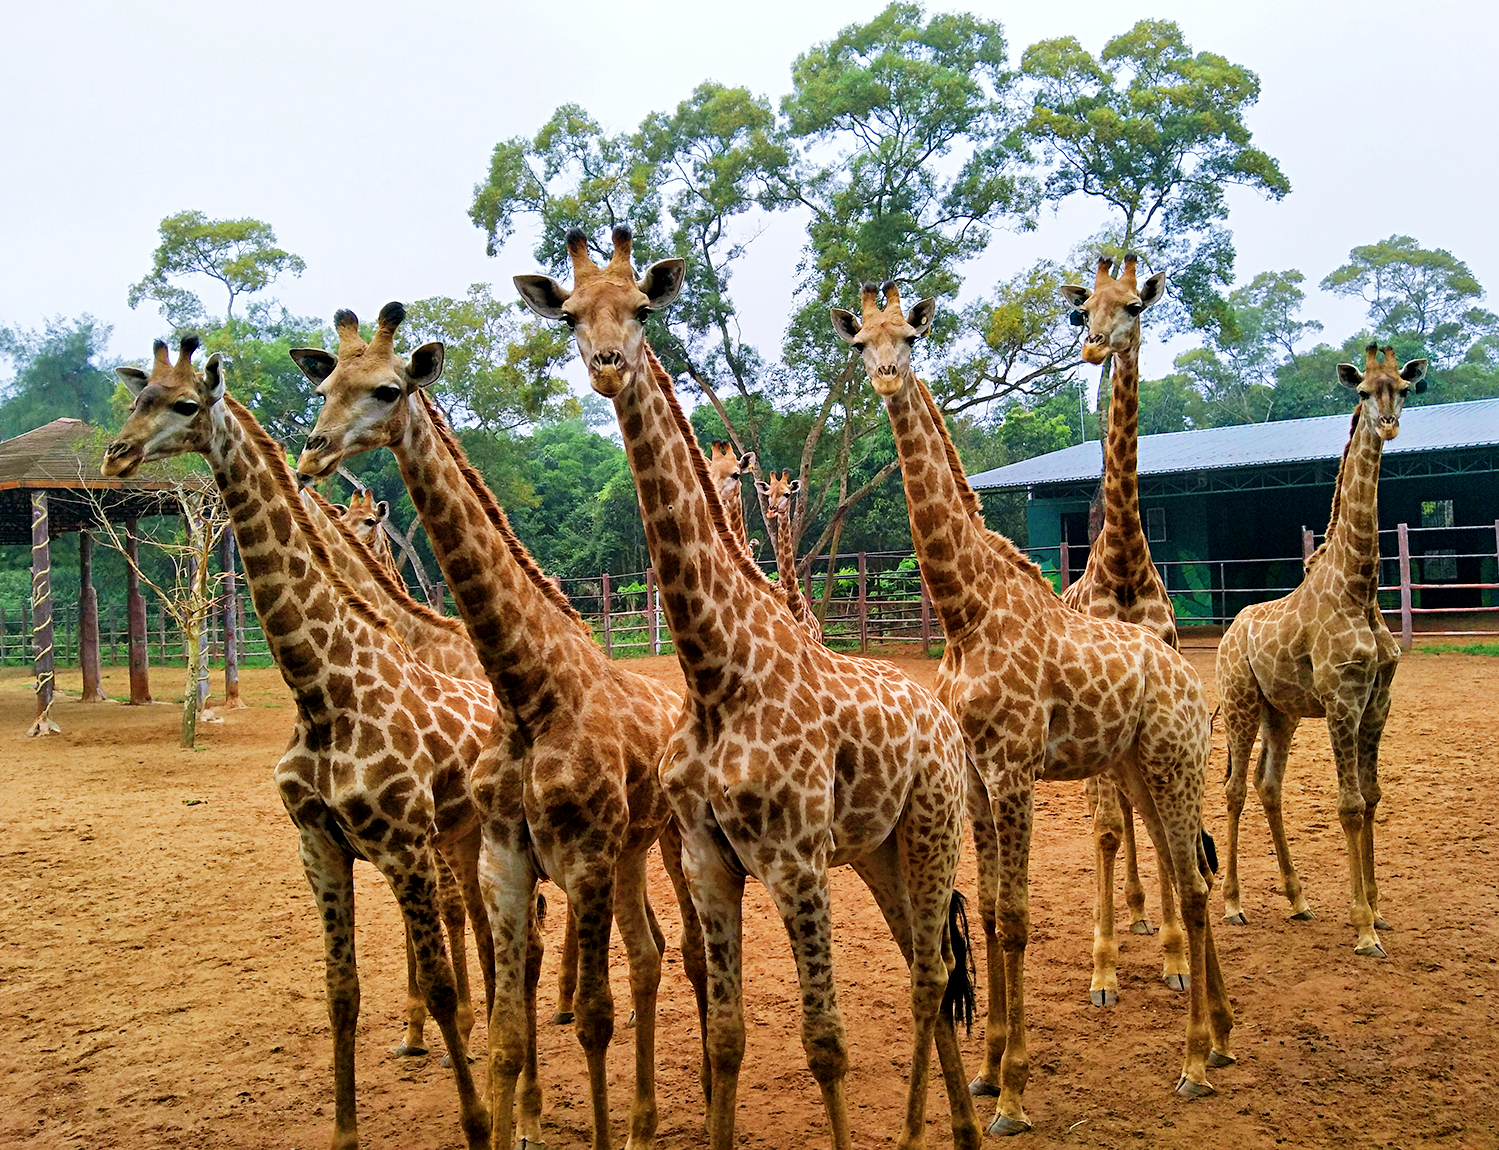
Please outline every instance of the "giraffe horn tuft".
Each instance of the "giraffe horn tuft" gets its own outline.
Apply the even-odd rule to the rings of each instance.
[[[866,282],[861,284],[860,292],[861,298],[862,322],[866,324],[879,317],[878,289],[874,283]]]
[[[1124,257],[1120,280],[1133,290],[1137,287],[1136,270],[1138,259],[1137,253],[1129,252]]]
[[[1366,363],[1365,374],[1375,371],[1379,367],[1378,352],[1379,348],[1376,342],[1371,342],[1366,347]]]
[[[634,278],[632,263],[633,231],[628,224],[620,223],[613,228],[611,237],[614,249],[609,265],[605,268],[606,273],[624,274],[633,282]]]
[[[158,339],[153,342],[153,374],[170,370],[169,348],[165,341]]]
[[[406,310],[399,301],[391,301],[382,307],[377,318],[377,330],[369,345],[376,355],[389,355],[393,353],[395,333],[406,318]]]
[[[573,227],[566,232],[566,247],[572,265],[575,285],[580,285],[598,274],[599,270],[593,261],[588,249],[587,237],[581,228]]]
[[[881,289],[885,300],[885,307],[887,311],[891,309],[900,310],[900,293],[897,283],[893,280],[888,280],[883,284]]]
[[[1095,279],[1095,291],[1112,281],[1112,267],[1113,261],[1107,256],[1099,256]]]

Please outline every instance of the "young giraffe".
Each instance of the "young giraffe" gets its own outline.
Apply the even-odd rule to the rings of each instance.
[[[767,517],[772,521],[775,543],[775,553],[779,580],[789,598],[795,597],[801,608],[793,611],[799,623],[811,638],[820,643],[824,640],[821,624],[811,606],[806,600],[801,583],[797,576],[795,557],[791,539],[792,531],[791,498],[800,491],[800,480],[790,480],[789,471],[783,471],[778,477],[773,471],[769,481],[756,481],[756,489],[765,500]]]
[[[385,501],[376,501],[372,492],[367,490],[351,496],[348,504],[340,509],[340,518],[393,576],[399,573],[384,525],[389,516],[389,504]]]
[[[680,827],[692,896],[703,924],[709,967],[710,1145],[718,1150],[733,1146],[737,1082],[744,1046],[741,982],[741,903],[747,875],[763,881],[783,918],[797,963],[802,999],[802,1040],[825,1106],[836,1150],[851,1146],[844,1086],[848,1047],[833,985],[828,867],[850,863],[870,886],[910,967],[914,1039],[906,1115],[897,1146],[924,1146],[928,1063],[935,1030],[959,1147],[977,1147],[982,1140],[967,1091],[946,994],[966,979],[966,963],[953,967],[947,932],[961,833],[963,756],[956,724],[930,694],[884,666],[835,654],[807,640],[788,610],[783,592],[767,580],[730,533],[696,439],[643,335],[646,315],[672,302],[684,281],[683,260],[660,260],[635,282],[629,228],[615,228],[613,259],[602,269],[592,263],[582,231],[566,236],[576,282],[570,291],[547,276],[516,276],[521,296],[541,316],[569,323],[596,392],[613,400],[637,488],[664,609],[689,691],[685,712],[660,770]]]
[[[718,493],[729,529],[747,549],[751,546],[745,521],[740,481],[742,476],[752,472],[756,462],[755,452],[746,452],[740,456],[734,456],[731,442],[716,440],[711,442],[708,460],[709,473]]]
[[[937,678],[938,695],[958,719],[979,777],[970,792],[989,965],[990,998],[984,1070],[971,1089],[999,1097],[992,1133],[1015,1134],[1030,1128],[1021,1102],[1028,1074],[1022,968],[1029,931],[1028,860],[1036,779],[1075,779],[1112,771],[1127,787],[1155,840],[1166,879],[1178,883],[1188,937],[1191,977],[1185,1061],[1177,1092],[1188,1097],[1211,1093],[1205,1069],[1228,1064],[1232,1012],[1218,967],[1207,911],[1209,887],[1199,868],[1199,832],[1210,736],[1209,715],[1201,684],[1183,657],[1141,626],[1084,616],[1064,605],[1040,571],[1006,539],[983,526],[978,497],[969,485],[935,402],[910,369],[911,348],[929,330],[936,303],[926,298],[902,315],[897,287],[889,283],[882,311],[873,284],[862,290],[863,319],[839,307],[832,312],[835,331],[861,351],[872,385],[885,400],[904,476],[911,530],[921,568],[948,639]]]
[[[454,976],[445,951],[437,902],[434,849],[443,854],[462,883],[471,914],[484,921],[478,877],[479,821],[473,770],[484,742],[506,729],[483,685],[441,675],[414,658],[383,617],[346,585],[305,511],[280,449],[245,410],[226,398],[221,359],[212,355],[200,374],[190,364],[196,338],[183,340],[175,366],[159,341],[151,376],[130,367],[118,370],[137,393],[130,416],[102,462],[105,476],[128,477],[144,462],[194,451],[206,456],[232,520],[253,602],[279,668],[297,700],[298,715],[291,743],[275,770],[277,787],[300,836],[301,858],[323,922],[330,1021],[334,1032],[335,1148],[358,1146],[353,1072],[359,993],[353,934],[353,861],[364,857],[380,870],[398,899],[418,966],[422,991],[452,1056],[464,1134],[470,1148],[486,1146],[489,1118],[476,1092],[457,1015]]]
[[[1138,286],[1134,253],[1126,255],[1118,280],[1111,275],[1112,261],[1099,258],[1093,291],[1070,284],[1059,289],[1071,308],[1086,315],[1089,329],[1080,354],[1086,362],[1097,365],[1113,357],[1112,390],[1103,479],[1103,525],[1091,548],[1084,572],[1063,594],[1064,603],[1088,615],[1141,624],[1172,647],[1179,646],[1174,610],[1152,558],[1140,515],[1137,467],[1141,313],[1164,295],[1165,273],[1157,273]],[[1152,934],[1138,870],[1133,811],[1127,798],[1106,775],[1087,780],[1087,797],[1093,812],[1096,882],[1094,960],[1090,999],[1097,1006],[1114,1005],[1118,1000],[1118,949],[1114,916],[1114,867],[1121,841],[1124,847],[1126,904],[1133,934]],[[1174,989],[1184,989],[1188,973],[1184,937],[1177,921],[1169,882],[1161,882],[1163,980]]]
[[[517,722],[500,767],[478,789],[486,811],[483,882],[495,944],[496,992],[489,1033],[495,1147],[512,1146],[517,1080],[520,1084],[519,1138],[524,1145],[540,1143],[540,1095],[534,1065],[535,985],[540,963],[527,960],[527,920],[538,880],[549,877],[564,889],[578,933],[577,1034],[588,1061],[595,1150],[610,1146],[605,1054],[614,1026],[607,968],[611,922],[617,919],[629,960],[635,1025],[636,1090],[630,1116],[629,1150],[648,1150],[657,1124],[654,1078],[655,1005],[663,945],[647,897],[644,862],[657,837],[683,908],[683,963],[704,1011],[702,942],[681,875],[681,853],[656,769],[682,704],[666,687],[610,661],[564,595],[536,566],[424,391],[441,373],[444,351],[440,342],[422,345],[407,359],[394,352],[394,337],[405,310],[394,302],[381,310],[375,339],[365,345],[352,312],[338,312],[339,354],[300,348],[293,356],[327,401],[298,463],[303,476],[323,477],[350,455],[390,446],[496,695]]]
[[[1373,855],[1375,811],[1380,800],[1378,750],[1391,702],[1391,686],[1401,652],[1378,610],[1379,559],[1377,489],[1383,443],[1398,436],[1400,415],[1407,395],[1425,391],[1426,359],[1415,359],[1398,368],[1394,350],[1369,344],[1363,374],[1353,364],[1338,364],[1339,381],[1360,396],[1339,473],[1326,541],[1308,563],[1303,583],[1287,596],[1241,610],[1219,644],[1216,672],[1228,741],[1229,771],[1225,786],[1229,818],[1228,869],[1223,888],[1227,921],[1243,925],[1237,864],[1239,822],[1246,795],[1249,757],[1257,731],[1262,744],[1255,782],[1272,835],[1284,889],[1296,920],[1313,918],[1290,856],[1281,815],[1281,787],[1292,736],[1302,717],[1326,717],[1337,772],[1339,817],[1346,837],[1352,892],[1351,921],[1357,933],[1356,954],[1386,957],[1376,930],[1389,928],[1380,914]]]

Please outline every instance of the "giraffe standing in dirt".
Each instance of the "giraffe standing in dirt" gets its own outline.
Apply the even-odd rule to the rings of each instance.
[[[1308,561],[1304,582],[1287,596],[1241,610],[1219,644],[1216,672],[1229,749],[1229,771],[1225,786],[1229,818],[1228,867],[1223,889],[1227,921],[1243,925],[1238,868],[1238,828],[1246,795],[1249,756],[1258,732],[1262,744],[1255,782],[1272,835],[1284,889],[1295,920],[1314,917],[1291,859],[1282,820],[1281,790],[1291,739],[1302,717],[1325,717],[1337,773],[1339,818],[1346,838],[1352,892],[1351,921],[1357,934],[1356,954],[1385,958],[1377,930],[1390,928],[1381,916],[1374,867],[1374,814],[1382,796],[1378,780],[1378,750],[1391,703],[1391,686],[1401,653],[1379,610],[1377,599],[1380,567],[1377,489],[1383,445],[1398,436],[1400,415],[1408,394],[1425,392],[1426,359],[1414,359],[1399,367],[1393,348],[1369,344],[1363,373],[1351,364],[1338,364],[1338,381],[1357,392],[1358,400],[1337,481],[1326,541]]]
[[[816,642],[823,642],[823,629],[811,605],[806,599],[801,583],[797,576],[795,556],[792,541],[792,515],[791,500],[800,490],[800,480],[791,479],[787,470],[777,475],[772,471],[769,481],[757,481],[756,489],[766,502],[766,513],[774,532],[776,562],[779,580],[789,599],[794,597],[801,607],[794,610],[799,623]]]
[[[494,726],[503,724],[482,684],[440,675],[412,656],[384,618],[345,584],[304,509],[280,448],[241,406],[226,397],[221,359],[212,355],[200,374],[190,364],[197,338],[184,339],[175,366],[159,341],[152,373],[119,369],[137,396],[124,427],[107,451],[101,470],[108,476],[129,476],[144,462],[194,451],[206,456],[231,517],[253,603],[276,662],[297,700],[298,716],[292,742],[275,770],[277,788],[300,835],[302,861],[323,922],[330,1018],[334,1033],[335,1147],[357,1147],[354,1048],[359,996],[353,929],[353,862],[357,856],[376,864],[397,898],[415,956],[423,995],[450,1051],[465,1138],[472,1150],[489,1145],[490,1120],[475,1088],[457,1015],[456,987],[441,933],[434,852],[443,854],[462,884],[471,916],[482,923],[485,913],[478,880],[479,820],[474,765]]]
[[[702,1003],[702,944],[681,877],[681,856],[656,768],[682,706],[672,691],[609,660],[569,601],[535,564],[424,391],[442,373],[442,344],[427,343],[403,358],[393,346],[405,310],[395,302],[381,310],[374,339],[365,344],[352,312],[338,312],[339,353],[301,348],[292,355],[327,400],[298,463],[302,475],[320,479],[349,456],[387,445],[395,454],[419,516],[502,709],[514,715],[516,727],[493,771],[477,788],[486,817],[483,883],[496,954],[496,991],[489,1031],[495,1146],[540,1142],[540,1094],[535,1065],[535,988],[540,956],[528,954],[528,921],[538,880],[549,877],[563,888],[578,934],[579,968],[575,1026],[588,1063],[595,1150],[610,1145],[605,1056],[614,1021],[607,969],[611,923],[617,920],[628,956],[634,1005],[636,1090],[630,1117],[630,1150],[649,1150],[658,1120],[654,1081],[655,1006],[663,943],[647,898],[644,863],[656,838],[684,906],[683,964]]]
[[[929,332],[936,302],[925,298],[903,315],[895,283],[885,284],[883,310],[873,284],[862,288],[862,318],[838,307],[832,310],[834,328],[861,353],[873,387],[886,403],[903,472],[911,529],[924,579],[948,640],[936,680],[938,695],[957,718],[979,778],[970,793],[988,955],[990,998],[984,1070],[971,1089],[1000,1099],[990,1132],[1012,1135],[1031,1128],[1021,1103],[1028,1073],[1023,986],[1024,955],[1029,932],[1028,859],[1037,778],[1079,779],[1111,770],[1127,788],[1156,842],[1164,876],[1179,885],[1191,970],[1185,1061],[1176,1092],[1189,1097],[1212,1092],[1205,1070],[1233,1062],[1228,1043],[1234,1016],[1220,975],[1207,911],[1209,887],[1200,869],[1199,835],[1210,735],[1209,714],[1201,684],[1182,656],[1141,626],[1084,616],[1063,604],[1039,569],[1006,539],[984,527],[978,497],[969,485],[935,402],[911,369],[911,347]]]
[[[848,1046],[833,984],[828,867],[851,864],[871,888],[910,967],[914,1038],[906,1117],[896,1145],[924,1146],[928,1065],[934,1032],[952,1107],[955,1141],[964,1148],[981,1142],[944,994],[963,982],[948,942],[953,876],[960,848],[964,761],[956,724],[930,694],[882,665],[838,655],[808,640],[788,609],[783,590],[768,581],[731,534],[705,461],[667,377],[644,340],[645,315],[672,302],[686,271],[681,259],[660,260],[635,281],[629,228],[615,228],[613,258],[604,269],[593,265],[582,231],[567,233],[575,285],[569,290],[546,275],[515,277],[523,298],[538,315],[570,324],[595,390],[613,400],[638,492],[663,606],[688,688],[686,709],[662,766],[662,779],[680,825],[692,897],[702,920],[709,964],[708,1052],[711,1071],[709,1145],[726,1150],[734,1144],[735,1099],[745,1040],[741,988],[741,905],[746,876],[763,881],[784,920],[796,959],[802,998],[802,1041],[821,1092],[836,1150],[851,1146],[844,1086]]]
[[[1093,291],[1077,285],[1065,285],[1060,292],[1072,308],[1087,317],[1088,331],[1081,352],[1083,360],[1096,366],[1112,356],[1112,392],[1103,476],[1103,526],[1091,548],[1084,572],[1063,593],[1064,602],[1085,614],[1144,625],[1174,649],[1179,646],[1174,610],[1151,554],[1140,515],[1138,473],[1139,356],[1142,312],[1164,296],[1166,273],[1151,275],[1142,286],[1137,281],[1137,256],[1126,254],[1119,278],[1113,278],[1111,260],[1099,258]],[[1125,896],[1133,934],[1153,933],[1145,912],[1144,890],[1139,878],[1133,812],[1128,800],[1105,774],[1087,780],[1087,794],[1093,813],[1096,882],[1094,962],[1090,999],[1097,1006],[1114,1005],[1118,1000],[1118,949],[1114,913],[1114,866],[1122,841],[1125,859]],[[1163,979],[1172,989],[1183,990],[1188,976],[1184,937],[1176,917],[1170,883],[1161,882]]]

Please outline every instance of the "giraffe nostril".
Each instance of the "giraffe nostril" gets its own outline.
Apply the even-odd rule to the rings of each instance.
[[[311,437],[307,441],[306,446],[308,450],[319,451],[325,449],[329,444],[328,438],[324,435],[316,435]]]

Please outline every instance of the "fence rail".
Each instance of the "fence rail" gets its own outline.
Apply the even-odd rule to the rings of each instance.
[[[1408,649],[1415,633],[1446,637],[1499,636],[1499,523],[1489,527],[1397,527],[1381,532],[1380,607]],[[818,609],[826,608],[824,633],[830,643],[867,652],[871,646],[912,645],[929,654],[943,637],[913,555],[906,551],[838,555],[831,578],[825,570],[808,575],[802,591]],[[1300,583],[1304,559],[1321,539],[1305,531],[1302,556],[1274,559],[1157,562],[1182,627],[1222,628],[1245,606],[1284,595]],[[627,574],[555,579],[612,658],[672,653],[673,649],[651,570]],[[0,664],[17,665],[31,662],[30,603],[0,605]],[[169,614],[159,607],[148,612],[147,648],[152,664],[185,664],[183,637]],[[1065,545],[1027,549],[1060,592],[1066,588],[1086,563],[1086,548]],[[126,617],[122,607],[100,606],[99,617],[101,661],[116,667],[128,663]],[[53,611],[57,665],[79,663],[77,604],[59,604]],[[238,642],[241,659],[269,659],[269,650],[255,614],[242,593]],[[218,662],[223,656],[223,605],[214,612],[207,632],[211,659]]]

